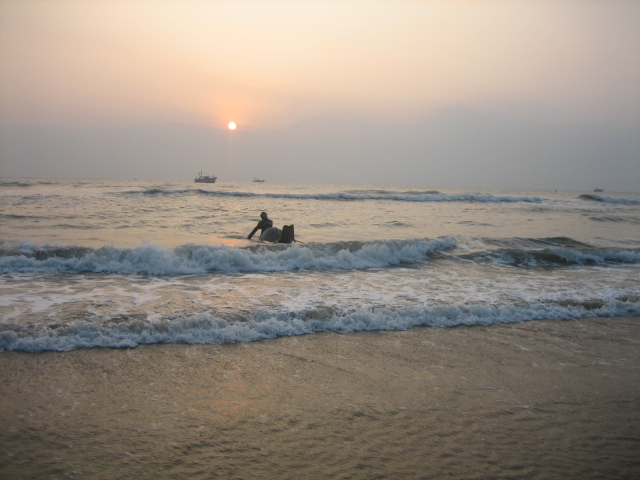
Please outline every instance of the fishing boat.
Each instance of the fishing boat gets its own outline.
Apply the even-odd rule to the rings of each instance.
[[[202,172],[198,172],[198,176],[193,180],[197,183],[215,183],[217,179],[218,178],[214,175],[208,176],[210,175],[203,175]]]
[[[261,183],[266,181],[263,179],[255,178],[254,176],[253,182]]]
[[[592,191],[597,192],[603,192],[604,190],[600,188],[596,188]]]

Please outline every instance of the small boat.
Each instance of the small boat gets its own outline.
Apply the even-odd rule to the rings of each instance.
[[[254,177],[253,182],[261,183],[266,181],[264,179],[255,178]]]
[[[207,175],[203,175],[202,172],[198,172],[198,176],[193,180],[197,183],[215,183],[217,179],[218,178],[214,175],[209,176]]]
[[[603,192],[604,190],[600,188],[597,188],[592,191],[596,192]]]

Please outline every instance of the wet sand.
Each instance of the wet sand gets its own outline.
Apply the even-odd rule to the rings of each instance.
[[[624,317],[561,322],[553,321],[447,329],[420,328],[399,332],[367,332],[342,335],[329,333],[222,346],[156,345],[127,350],[98,349],[60,353],[0,353],[1,406],[0,479],[116,478],[157,479],[422,479],[640,479],[640,318]]]

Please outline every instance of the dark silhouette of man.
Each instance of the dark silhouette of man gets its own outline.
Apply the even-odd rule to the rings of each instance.
[[[273,227],[273,221],[269,219],[266,212],[261,212],[262,213],[260,215],[261,219],[256,226],[248,236],[249,237],[246,238],[251,239],[254,234],[260,229],[262,234],[266,229]]]

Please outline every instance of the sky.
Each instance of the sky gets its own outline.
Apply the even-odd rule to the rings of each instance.
[[[59,177],[170,180],[192,180],[198,171],[217,175],[220,181],[249,181],[257,176],[271,182],[293,182],[430,186],[437,187],[640,191],[640,1],[634,0],[150,0],[0,0],[0,176],[5,177]]]

